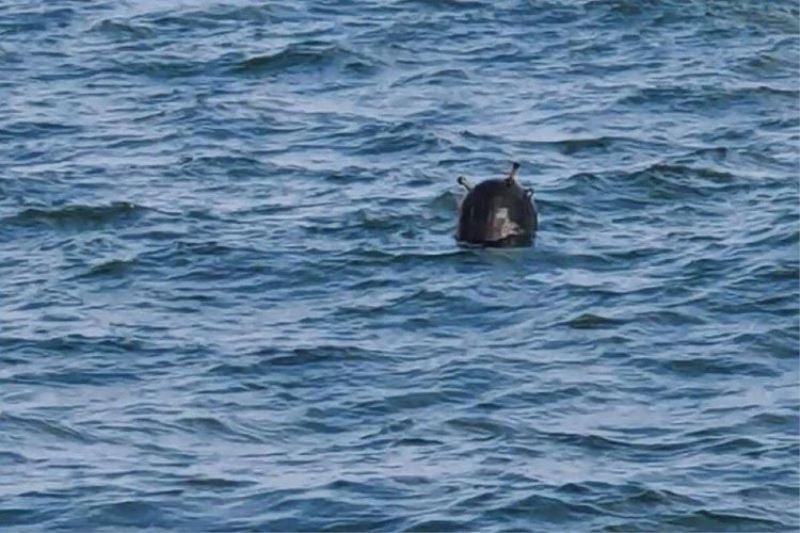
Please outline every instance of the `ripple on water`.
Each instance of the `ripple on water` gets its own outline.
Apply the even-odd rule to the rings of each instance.
[[[115,202],[106,206],[95,206],[73,205],[52,209],[29,208],[3,220],[4,224],[17,226],[30,227],[46,226],[53,229],[70,230],[99,229],[107,225],[120,224],[134,220],[146,212],[145,208],[126,202]]]

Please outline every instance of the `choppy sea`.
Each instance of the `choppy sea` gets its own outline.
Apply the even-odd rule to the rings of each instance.
[[[796,1],[728,0],[227,0],[1,0],[0,5],[0,526],[15,530],[322,531],[796,531],[800,525],[799,194],[800,166],[800,8]],[[541,227],[533,248],[515,250],[463,249],[454,240],[461,173],[474,182],[506,173],[512,160],[521,162],[520,182],[535,189]]]

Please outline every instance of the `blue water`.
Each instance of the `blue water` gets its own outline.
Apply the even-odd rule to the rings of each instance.
[[[366,530],[372,531],[527,530],[796,531],[800,524],[799,256],[800,18],[796,1],[660,0],[421,0],[325,1],[3,0],[0,4],[0,525],[16,530]],[[507,173],[511,161],[521,162],[520,181],[536,190],[541,229],[533,249],[461,250],[453,239],[461,173],[473,182]]]

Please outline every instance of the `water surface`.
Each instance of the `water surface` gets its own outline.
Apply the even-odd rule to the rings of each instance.
[[[796,531],[799,525],[798,314],[799,7],[791,1],[476,0],[286,1],[3,1],[0,11],[0,525],[17,530],[512,530]],[[459,173],[474,181],[506,173],[512,160],[521,161],[521,182],[536,189],[541,229],[534,248],[514,251],[464,250],[453,241]]]

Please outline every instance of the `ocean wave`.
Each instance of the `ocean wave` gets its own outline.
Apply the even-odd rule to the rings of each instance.
[[[110,37],[125,40],[137,41],[154,38],[157,34],[155,29],[145,25],[139,24],[129,20],[123,20],[105,19],[92,26],[91,31],[106,35]]]
[[[57,229],[95,229],[110,225],[128,223],[138,218],[147,212],[147,208],[128,202],[114,202],[106,206],[72,205],[52,209],[29,208],[21,211],[15,215],[2,219],[5,224],[30,227],[45,226]]]
[[[308,41],[300,43],[291,44],[279,51],[273,53],[255,56],[244,60],[234,67],[234,72],[240,74],[265,74],[296,71],[297,70],[319,69],[331,67],[350,74],[373,74],[378,67],[378,63],[362,55],[355,53],[341,45],[322,41]]]

